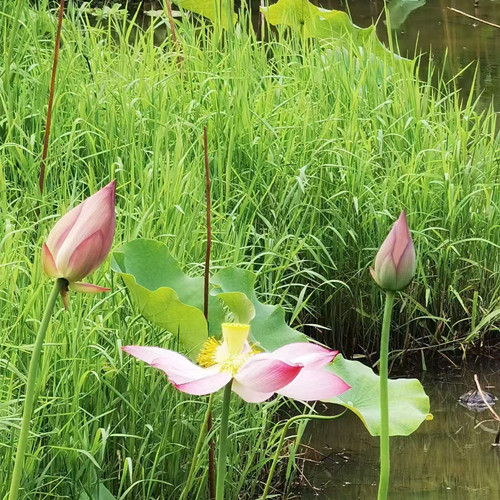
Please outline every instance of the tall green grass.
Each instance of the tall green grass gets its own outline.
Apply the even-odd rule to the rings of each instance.
[[[500,305],[500,159],[494,111],[476,114],[472,96],[465,100],[441,81],[437,87],[416,78],[418,64],[375,59],[369,50],[342,49],[334,43],[306,42],[286,33],[270,34],[268,43],[260,42],[247,27],[247,15],[230,40],[219,44],[209,25],[184,21],[177,25],[182,51],[181,65],[169,38],[159,42],[154,26],[143,32],[121,16],[92,25],[81,10],[69,6],[64,25],[57,81],[45,193],[40,197],[37,186],[55,29],[55,15],[42,0],[37,10],[24,3],[16,23],[16,1],[1,6],[0,174],[0,497],[7,489],[30,349],[48,290],[40,265],[40,247],[55,219],[71,205],[116,177],[118,181],[116,246],[139,236],[165,241],[176,257],[194,273],[201,273],[205,248],[202,128],[208,126],[213,202],[213,268],[230,264],[248,267],[259,273],[259,290],[266,301],[284,304],[291,321],[329,345],[347,352],[372,352],[377,345],[382,297],[367,270],[396,215],[405,207],[420,261],[416,281],[397,304],[391,347],[397,351],[433,347],[447,349],[458,341],[482,339],[497,331]],[[170,337],[139,318],[105,264],[93,281],[114,286],[111,294],[93,297],[73,294],[71,313],[57,312],[48,335],[40,381],[40,396],[32,427],[33,439],[24,482],[28,498],[78,498],[81,491],[101,479],[119,498],[177,498],[186,476],[205,402],[178,396],[161,375],[121,356],[121,344],[169,345]],[[233,475],[228,480],[228,498],[255,498],[276,436],[267,437],[278,402],[257,407],[234,404],[233,429],[241,448],[232,448]],[[202,461],[194,498],[205,499],[206,462]],[[5,79],[5,61],[10,61],[9,77]]]

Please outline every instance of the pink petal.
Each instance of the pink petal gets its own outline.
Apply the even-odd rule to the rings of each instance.
[[[161,370],[165,373],[176,388],[183,392],[195,395],[202,395],[217,391],[231,380],[232,376],[230,372],[219,372],[217,367],[203,368],[193,363],[188,359],[177,352],[156,347],[130,346],[121,348],[126,352],[148,363],[152,366]]]
[[[207,374],[203,377],[184,384],[177,384],[169,377],[175,387],[182,392],[194,395],[206,395],[217,391],[226,385],[232,378],[231,372],[212,372],[212,374]],[[208,372],[211,369],[204,369]]]
[[[261,392],[274,392],[278,389],[290,383],[302,369],[302,365],[292,365],[278,359],[274,359],[269,353],[262,353],[252,357],[242,367],[237,373],[234,378],[241,384],[248,387],[249,389]]]
[[[306,367],[321,367],[326,365],[332,361],[338,353],[338,351],[333,351],[313,343],[301,342],[289,344],[277,349],[271,353],[273,357],[292,364],[300,364]]]
[[[233,392],[237,394],[245,401],[249,403],[259,403],[264,401],[270,398],[275,392],[259,392],[252,389],[240,383],[234,379],[232,387]]]
[[[382,288],[391,289],[395,289],[397,277],[396,268],[393,260],[392,255],[387,255],[385,259],[380,263],[377,269],[377,282]]]
[[[113,181],[95,194],[86,199],[78,206],[72,210],[80,209],[76,219],[72,219],[73,224],[65,235],[57,254],[55,258],[58,268],[67,267],[70,259],[76,249],[86,240],[97,232],[101,233],[102,241],[102,245],[98,252],[94,257],[95,261],[100,263],[93,269],[95,270],[105,258],[111,247],[115,229],[115,195],[116,181]]]
[[[169,356],[173,351],[158,347],[146,346],[140,346],[133,345],[121,347],[123,351],[149,364],[151,364],[154,360],[159,358],[163,356]],[[177,353],[173,353],[185,359],[187,359]],[[185,360],[191,364],[193,364],[189,360]]]
[[[190,382],[204,375],[204,369],[193,363],[186,357],[174,351],[157,347],[141,346],[127,346],[122,348],[126,352],[149,364],[154,367],[162,370],[177,384],[181,384]]]
[[[376,256],[375,261],[374,268],[378,275],[379,274],[379,270],[383,262],[388,258],[392,258],[392,254],[395,243],[395,239],[396,237],[395,232],[393,227],[384,241],[381,246]]]
[[[325,369],[304,368],[292,382],[283,388],[277,391],[281,395],[294,399],[305,401],[312,401],[328,399],[338,395],[350,389],[350,386],[337,376]]]
[[[80,245],[74,250],[66,264],[64,261],[60,262],[58,256],[57,264],[59,269],[63,275],[69,282],[78,281],[87,276],[99,267],[102,262],[101,257],[103,246],[103,236],[101,231],[97,231],[80,243]],[[66,257],[61,252],[60,258]]]
[[[54,257],[56,258],[62,245],[64,242],[67,236],[73,227],[80,214],[82,207],[81,203],[72,209],[59,219],[50,232],[47,241],[47,245]]]
[[[75,282],[69,283],[69,289],[76,292],[91,293],[98,293],[107,292],[111,289],[89,283]]]
[[[415,274],[416,268],[416,255],[413,243],[414,242],[410,239],[407,246],[404,251],[398,264],[396,269],[396,273],[398,282],[398,289],[402,289],[406,287],[410,282]]]
[[[400,260],[408,244],[411,240],[409,229],[407,223],[405,212],[403,211],[391,230],[395,235],[394,242],[394,246],[392,250],[392,254],[395,265],[398,266]]]
[[[44,243],[42,247],[42,266],[45,273],[46,274],[51,277],[59,277],[60,275],[58,271],[53,257],[46,243]]]

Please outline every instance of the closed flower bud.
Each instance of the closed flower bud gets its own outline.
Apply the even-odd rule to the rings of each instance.
[[[70,290],[89,292],[96,292],[107,291],[108,289],[85,283],[79,283],[79,281],[89,275],[99,267],[107,256],[110,250],[115,230],[115,197],[116,181],[113,181],[102,189],[82,202],[63,216],[54,226],[42,248],[42,263],[45,274],[55,278],[63,278],[68,281]]]
[[[386,290],[393,291],[401,291],[410,283],[415,273],[416,267],[416,256],[414,246],[407,223],[405,212],[403,211],[380,248],[375,259],[374,268],[370,268],[371,275],[380,287]]]

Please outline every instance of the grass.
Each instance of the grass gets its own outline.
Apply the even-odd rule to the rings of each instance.
[[[63,28],[45,192],[41,197],[37,184],[55,29],[55,15],[42,0],[37,10],[22,2],[18,33],[14,31],[17,1],[1,7],[0,166],[0,428],[0,498],[6,491],[30,350],[49,287],[40,266],[40,246],[57,217],[73,204],[116,177],[118,183],[116,246],[140,236],[166,241],[176,258],[200,274],[205,248],[202,128],[208,126],[213,202],[213,268],[229,264],[248,267],[259,273],[259,292],[269,302],[283,304],[291,321],[331,346],[348,353],[376,351],[383,298],[367,273],[377,248],[402,208],[406,208],[419,259],[417,280],[397,302],[391,346],[395,354],[428,348],[446,350],[460,342],[486,340],[498,331],[500,312],[500,153],[494,111],[475,113],[473,96],[464,99],[446,84],[431,85],[432,66],[426,79],[417,79],[418,60],[409,64],[374,59],[368,51],[342,50],[334,43],[304,42],[297,37],[271,34],[268,43],[259,42],[249,30],[239,27],[221,50],[209,25],[177,24],[182,50],[181,66],[169,38],[158,42],[158,31],[137,29],[121,16],[90,26],[85,14],[70,5]],[[113,293],[96,297],[73,295],[71,313],[57,312],[48,335],[40,381],[40,395],[32,426],[33,440],[25,476],[26,498],[76,498],[100,479],[120,498],[177,498],[186,476],[205,402],[189,400],[176,394],[160,375],[121,355],[120,346],[128,343],[168,345],[170,336],[139,319],[106,263],[92,279],[100,284],[112,283]],[[256,498],[273,446],[279,436],[271,431],[279,402],[256,407],[234,404],[232,423],[241,448],[232,448],[233,475],[228,480],[227,498]],[[202,460],[194,498],[205,499],[206,463]],[[5,61],[11,62],[7,79]]]

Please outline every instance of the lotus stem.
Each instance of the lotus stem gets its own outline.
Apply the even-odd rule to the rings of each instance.
[[[47,303],[34,345],[31,359],[28,371],[24,407],[15,463],[12,476],[8,500],[18,500],[19,490],[23,470],[25,453],[29,432],[32,413],[34,404],[35,394],[36,379],[41,356],[41,352],[47,329],[58,295],[67,285],[67,281],[62,278],[58,278],[55,282]]]
[[[386,291],[386,298],[381,337],[380,362],[380,409],[381,419],[380,442],[380,476],[378,494],[378,500],[387,500],[390,471],[390,452],[389,429],[388,381],[388,357],[389,343],[390,325],[395,295],[394,291]]]
[[[226,464],[227,460],[228,434],[228,426],[231,392],[232,380],[224,388],[222,411],[220,428],[219,443],[219,450],[217,467],[216,490],[216,500],[224,500],[224,487],[227,468]]]

